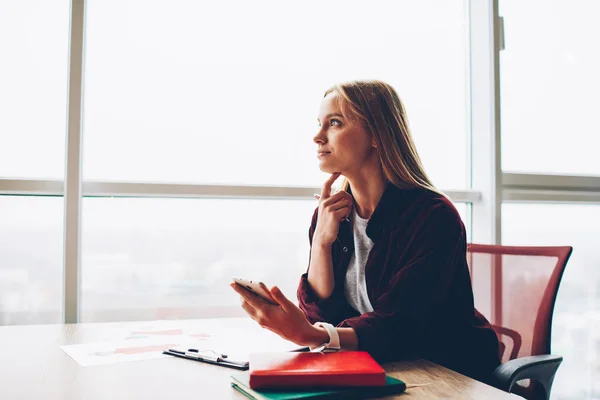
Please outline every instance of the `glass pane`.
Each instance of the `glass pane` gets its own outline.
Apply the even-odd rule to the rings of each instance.
[[[572,245],[574,250],[565,270],[560,287],[554,312],[552,334],[552,353],[563,356],[564,360],[557,373],[552,390],[552,397],[559,399],[572,399],[595,398],[600,392],[600,252],[597,239],[600,235],[600,225],[589,221],[600,221],[600,205],[534,204],[504,204],[502,210],[502,240],[505,245]]]
[[[0,52],[2,59],[0,63],[0,177],[12,177],[62,179],[64,175],[64,157],[66,122],[68,54],[68,39],[70,11],[69,0],[34,0],[28,1],[0,0]]]
[[[504,171],[522,171],[536,173],[587,174],[600,176],[600,160],[597,156],[596,138],[600,129],[597,111],[600,107],[600,73],[600,53],[597,49],[600,26],[597,22],[597,17],[600,13],[600,2],[596,0],[500,0],[500,13],[505,19],[506,50],[501,52],[502,164]]]
[[[425,165],[435,184],[445,188],[466,188],[468,184],[467,85],[467,29],[465,0],[391,1],[304,1],[301,6],[275,0],[202,2],[187,0],[168,1],[128,0],[90,0],[87,7],[84,178],[105,180],[320,186],[324,177],[317,168],[316,145],[311,141],[317,130],[317,111],[324,91],[333,83],[351,79],[378,78],[393,84],[405,102],[414,136]],[[334,16],[336,23],[326,23]]]
[[[0,196],[0,325],[58,323],[62,322],[63,234],[63,199],[58,197],[34,197]]]
[[[300,275],[306,270],[309,250],[308,231],[316,201],[179,199],[107,198],[85,198],[83,202],[82,271],[82,318],[85,322],[143,319],[184,318],[244,315],[239,303],[239,298],[228,285],[234,275],[263,280],[269,286],[278,285],[290,299],[296,300],[296,290]]]
[[[471,205],[466,203],[453,203],[459,213],[464,224],[467,234],[467,241],[470,242],[471,232]]]

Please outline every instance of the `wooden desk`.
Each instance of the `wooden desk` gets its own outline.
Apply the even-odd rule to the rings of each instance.
[[[0,327],[0,399],[83,399],[87,400],[102,399],[235,399],[242,400],[246,398],[230,387],[230,373],[235,370],[169,357],[158,359],[97,366],[82,367],[58,346],[122,339],[115,332],[138,328],[141,322],[130,323],[110,323],[24,326],[10,326]],[[425,387],[411,388],[404,394],[393,398],[436,399],[446,398],[469,399],[515,399],[516,397],[425,360],[410,362],[398,362],[385,365],[385,369],[392,375],[409,383],[430,383]],[[185,321],[200,326],[212,321],[226,321],[232,329],[239,327],[247,338],[247,319],[242,319]]]

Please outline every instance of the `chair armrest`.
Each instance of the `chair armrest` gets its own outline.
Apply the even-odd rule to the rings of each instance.
[[[531,379],[540,382],[546,391],[548,396],[556,371],[564,358],[556,355],[538,355],[533,356],[517,358],[506,362],[497,367],[493,374],[494,386],[505,391],[510,392],[514,384],[518,381],[524,379]]]

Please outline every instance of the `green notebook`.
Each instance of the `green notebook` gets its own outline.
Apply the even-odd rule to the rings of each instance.
[[[257,400],[301,400],[308,399],[312,400],[323,399],[358,399],[385,396],[402,393],[406,390],[406,384],[400,380],[386,375],[386,386],[367,387],[363,386],[357,387],[348,387],[332,389],[313,388],[305,391],[295,390],[296,391],[277,389],[263,389],[255,390],[250,388],[249,383],[249,373],[237,373],[231,375],[232,380],[231,383],[232,387],[240,392],[250,399]]]

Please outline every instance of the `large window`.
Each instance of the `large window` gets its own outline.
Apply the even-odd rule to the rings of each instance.
[[[336,1],[292,7],[276,1],[199,3],[194,1],[128,1],[88,1],[86,41],[83,179],[183,183],[252,184],[286,186],[319,186],[324,178],[316,165],[313,137],[317,130],[316,115],[323,92],[334,82],[358,77],[383,79],[395,85],[406,102],[416,138],[427,167],[437,184],[461,189],[468,187],[467,74],[466,10],[463,2],[379,2],[376,19],[366,19],[364,3]],[[298,275],[307,267],[306,233],[314,202],[233,200],[132,200],[90,199],[83,202],[82,289],[83,320],[92,320],[139,315],[206,315],[207,304],[230,305],[234,298],[225,286],[234,273],[265,276],[266,281],[281,284],[293,298]],[[341,41],[339,24],[328,22],[333,15],[347,27]],[[318,29],[305,29],[308,20],[322,20]],[[402,40],[419,34],[419,40]],[[405,58],[416,60],[412,63],[401,62]]]
[[[58,3],[36,2],[1,2],[3,48],[14,62],[2,64],[0,100],[7,117],[0,119],[0,192],[15,223],[3,226],[3,234],[10,238],[0,253],[4,274],[43,286],[44,298],[38,300],[45,316],[15,283],[3,298],[20,299],[19,307],[3,300],[2,311],[16,317],[5,318],[3,323],[56,321],[64,310],[79,309],[79,315],[65,310],[64,320],[102,321],[240,314],[236,298],[226,285],[234,274],[258,277],[281,287],[293,299],[298,279],[308,262],[307,230],[316,202],[312,196],[326,178],[318,169],[313,138],[317,130],[316,116],[323,93],[332,83],[352,79],[381,79],[392,84],[404,100],[420,155],[435,184],[452,196],[470,234],[471,202],[480,200],[480,194],[470,191],[469,12],[468,1],[379,1],[368,6],[362,1],[311,2],[296,6],[271,0],[200,3],[191,0],[165,1],[108,1],[63,2]],[[22,257],[23,249],[39,249],[36,258]],[[82,59],[83,79],[79,79],[78,59]]]
[[[375,8],[365,8],[363,1],[312,2],[294,8],[276,1],[204,3],[200,2],[128,1],[88,1],[86,25],[83,138],[83,180],[181,184],[258,185],[284,187],[320,187],[326,176],[318,170],[313,139],[317,129],[316,115],[324,91],[334,82],[357,78],[379,78],[395,86],[406,104],[413,132],[426,167],[435,183],[442,188],[465,190],[469,187],[468,72],[468,31],[466,2],[410,2],[380,1]],[[294,299],[299,274],[306,269],[308,255],[306,234],[315,202],[308,195],[306,200],[109,199],[103,198],[84,199],[82,210],[82,318],[89,321],[119,319],[210,315],[240,312],[237,302],[226,286],[232,275],[261,275],[269,283],[279,285]],[[468,226],[468,204],[457,205]],[[318,21],[319,29],[305,29],[309,20]],[[341,37],[339,23],[329,22],[333,16],[345,26]]]

